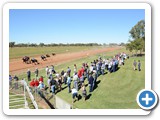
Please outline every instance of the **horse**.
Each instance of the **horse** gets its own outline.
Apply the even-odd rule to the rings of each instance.
[[[31,59],[27,56],[24,56],[22,59],[23,63],[27,63],[28,64],[29,63],[29,59]]]
[[[33,58],[31,59],[31,63],[32,63],[36,64],[34,65],[39,64],[37,59]]]
[[[41,59],[44,60],[46,60],[46,57],[43,55],[41,55]]]
[[[46,54],[46,57],[50,57],[50,55],[48,54]]]
[[[57,54],[53,53],[51,54],[54,56]]]

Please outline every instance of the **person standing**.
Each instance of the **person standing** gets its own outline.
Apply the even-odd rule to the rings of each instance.
[[[45,70],[46,72],[46,77],[50,76],[49,75],[49,69],[47,65]]]
[[[68,66],[67,73],[70,78],[70,76],[71,70]]]
[[[9,86],[11,89],[12,85],[12,77],[13,76],[9,75]]]
[[[71,91],[71,77],[68,76],[67,79],[68,91],[69,94]]]
[[[89,92],[92,92],[93,90],[93,85],[94,77],[93,79],[92,72],[89,77]]]
[[[36,68],[35,73],[36,80],[38,77],[38,72],[39,74],[38,68]]]
[[[74,74],[73,79],[74,85],[73,85],[76,90],[78,91],[78,76],[76,72],[75,75]]]
[[[87,93],[86,88],[84,83],[83,82],[81,89],[82,93],[82,97],[83,95],[85,102],[87,98]]]
[[[31,79],[31,72],[28,68],[27,75],[28,81],[32,80]]]
[[[134,60],[133,65],[134,70],[136,70],[136,66],[137,64],[136,60]]]
[[[141,63],[139,59],[138,62],[138,71],[141,71]]]
[[[72,103],[74,103],[75,96],[76,97],[78,101],[78,92],[73,86],[72,93]]]
[[[57,92],[55,92],[56,86],[56,81],[52,78],[50,82],[50,89],[53,95]]]
[[[77,71],[77,67],[75,63],[74,65],[74,73],[78,72]]]

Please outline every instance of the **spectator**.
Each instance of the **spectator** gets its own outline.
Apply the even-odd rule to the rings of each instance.
[[[73,79],[74,85],[73,85],[76,90],[78,91],[78,76],[76,72],[75,75],[74,74]]]
[[[139,59],[138,62],[138,71],[141,71],[141,63]]]
[[[41,80],[41,82],[45,82],[43,81],[43,77],[42,75],[39,79],[39,83]]]
[[[74,65],[74,73],[78,72],[77,71],[77,67],[75,63]]]
[[[46,72],[46,77],[50,76],[49,75],[49,69],[47,65],[45,70]]]
[[[37,88],[38,88],[38,94],[43,98],[44,98],[44,94],[43,93],[45,90],[45,86],[43,82],[41,81],[40,80],[39,85]]]
[[[134,60],[133,65],[134,70],[136,70],[136,66],[137,64],[136,60]]]
[[[64,84],[67,84],[67,72],[65,72],[63,76],[63,80]]]
[[[57,73],[56,72],[53,65],[51,65],[51,69],[53,74]]]
[[[89,92],[92,92],[93,90],[93,85],[94,77],[93,79],[92,72],[89,77]]]
[[[71,91],[71,87],[70,89],[71,85],[71,77],[68,76],[67,79],[68,90],[69,94]]]
[[[14,79],[14,88],[17,89],[18,89],[18,82],[19,78],[15,75],[13,79]]]
[[[82,74],[82,76],[80,78],[80,85],[81,87],[84,82],[84,74]]]
[[[32,80],[31,79],[31,72],[28,68],[27,75],[28,81]]]
[[[48,85],[49,86],[50,86],[50,82],[51,80],[49,76],[47,81]]]
[[[105,63],[103,62],[101,67],[101,71],[102,75],[104,75],[105,67]]]
[[[38,78],[38,72],[39,74],[38,68],[36,68],[35,73],[35,77]]]
[[[35,87],[35,79],[33,79],[30,83],[30,87]]]
[[[53,95],[57,93],[55,91],[56,87],[56,81],[53,79],[51,79],[50,84],[50,89]]]
[[[38,87],[39,86],[39,82],[36,78],[35,80],[35,87]]]
[[[60,77],[58,77],[58,84],[61,92],[62,88],[62,78]]]
[[[68,66],[67,73],[70,78],[70,76],[71,70]]]
[[[95,70],[93,70],[93,76],[92,74],[94,81],[93,79],[93,84],[92,89],[93,91],[95,87],[97,82],[97,76],[98,78],[97,71]]]
[[[108,69],[111,74],[112,71],[112,62],[110,61],[108,65]]]
[[[77,92],[76,88],[73,87],[72,90],[72,103],[74,103],[75,97],[76,97],[78,101],[78,90]]]
[[[83,96],[85,101],[86,101],[87,95],[87,93],[86,88],[84,83],[83,82],[81,89],[82,93],[82,97]]]
[[[13,76],[9,75],[9,86],[11,89],[12,85],[12,77]]]

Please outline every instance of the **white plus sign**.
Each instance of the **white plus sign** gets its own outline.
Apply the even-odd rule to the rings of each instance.
[[[141,100],[146,102],[146,105],[148,105],[150,100],[151,102],[152,100],[152,98],[149,98],[149,95],[147,93],[145,98],[141,98],[143,99]]]

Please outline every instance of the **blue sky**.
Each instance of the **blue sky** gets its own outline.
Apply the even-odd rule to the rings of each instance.
[[[47,10],[41,9],[10,9],[9,20],[9,36],[10,42],[23,43],[42,43],[40,42],[47,43],[101,43],[116,43],[127,42],[129,38],[129,32],[134,25],[139,21],[145,18],[145,10],[141,9],[84,9],[45,9]]]

